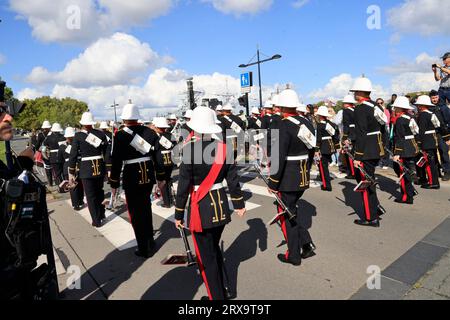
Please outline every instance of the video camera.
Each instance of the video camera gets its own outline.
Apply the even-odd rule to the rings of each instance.
[[[1,80],[0,81],[0,112],[8,113],[9,115],[13,117],[18,114],[19,114],[23,111],[26,106],[26,104],[19,101],[15,99],[9,100],[11,101],[6,101],[5,92],[6,86],[6,82]]]

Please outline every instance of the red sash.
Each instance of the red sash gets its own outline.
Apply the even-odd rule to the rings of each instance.
[[[194,131],[191,131],[189,135],[187,137],[183,143],[183,146],[189,143],[192,138],[193,138],[195,134]]]
[[[191,191],[191,211],[189,227],[190,231],[199,233],[203,232],[200,215],[199,206],[199,202],[207,195],[214,184],[225,162],[226,158],[226,145],[222,142],[218,143],[216,158],[215,156],[215,161],[208,175],[199,187],[197,191]]]

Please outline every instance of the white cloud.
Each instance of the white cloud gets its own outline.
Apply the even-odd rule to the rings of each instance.
[[[412,92],[425,91],[429,91],[433,89],[437,89],[439,87],[439,83],[435,81],[433,74],[430,72],[423,73],[421,72],[407,72],[399,75],[393,78],[391,82],[391,92],[399,94],[406,94]]]
[[[118,30],[144,24],[151,20],[168,12],[172,6],[174,2],[173,0],[134,0],[130,1],[112,0],[42,0],[38,1],[32,0],[10,0],[10,9],[19,14],[19,18],[26,19],[28,23],[31,27],[33,36],[44,42],[88,42],[96,39],[100,36],[106,36],[111,34]],[[80,20],[80,28],[68,28],[68,22],[71,22]],[[76,12],[70,10],[74,8],[80,12],[79,19]]]
[[[201,0],[204,2],[211,3],[215,9],[222,12],[226,14],[233,14],[239,16],[245,14],[256,14],[262,11],[267,10],[272,6],[273,0]]]
[[[2,54],[0,52],[0,65],[7,63],[6,62],[6,57]]]
[[[142,43],[133,36],[122,33],[117,33],[108,38],[101,38],[90,46],[76,58],[67,63],[63,70],[58,72],[50,72],[46,69],[42,67],[35,67],[27,77],[26,81],[40,85],[47,83],[57,83],[79,87],[102,86],[109,86],[128,83],[130,82],[135,83],[140,81],[145,74],[148,74],[149,69],[154,69],[171,62],[173,60],[168,57],[161,57],[155,52],[150,47],[147,43]]]
[[[310,0],[297,0],[293,2],[292,5],[295,9],[299,9],[301,8],[310,2]]]
[[[18,98],[21,102],[22,101],[26,99],[33,99],[44,96],[45,94],[35,89],[31,88],[26,88],[22,90],[17,94],[17,100]]]
[[[439,62],[440,59],[436,56],[431,56],[427,53],[420,53],[415,59],[411,60],[401,60],[392,65],[379,68],[382,73],[396,75],[400,73],[407,73],[416,72],[431,73],[431,67],[433,63]]]
[[[393,76],[391,80],[391,86],[390,90],[394,93],[401,94],[418,91],[426,91],[437,88],[440,85],[435,80],[431,68],[432,64],[440,61],[440,59],[436,56],[432,56],[425,52],[418,55],[416,58],[408,60],[404,59],[398,61],[392,65],[379,68],[379,72]]]
[[[393,8],[388,11],[388,24],[394,28],[399,33],[405,34],[412,33],[418,33],[424,36],[432,36],[437,34],[450,35],[450,17],[448,13],[450,10],[450,1],[446,0],[405,0],[402,4]]]
[[[313,91],[307,96],[315,101],[324,100],[329,99],[334,101],[341,100],[348,94],[350,90],[356,79],[349,74],[344,73],[330,79],[330,80],[323,88]],[[384,89],[381,85],[373,84],[374,88],[374,96],[379,97],[386,97],[389,95],[388,91]]]

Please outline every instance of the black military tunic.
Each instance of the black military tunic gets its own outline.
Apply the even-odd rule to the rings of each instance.
[[[176,142],[171,138],[173,137],[169,132],[165,132],[158,135],[158,145],[156,149],[156,161],[158,162],[159,168],[162,168],[162,172],[157,173],[158,177],[158,180],[164,181],[165,183],[161,191],[164,207],[170,207],[172,204],[172,180],[171,178],[173,169],[175,165],[172,159],[172,151],[174,148]]]
[[[375,112],[374,108],[380,108],[372,101],[365,101],[355,107],[354,115],[355,123],[355,160],[362,161],[363,169],[375,180],[375,169],[379,162],[380,158],[384,156],[385,152],[382,137],[382,126],[375,117]],[[364,203],[365,221],[377,221],[379,214],[379,201],[376,192],[376,186],[374,185],[362,192],[362,198]],[[356,178],[358,183],[363,180],[366,180],[364,176],[360,170],[356,170]]]
[[[402,114],[395,122],[394,127],[394,156],[400,156],[400,160],[401,164],[410,170],[413,170],[415,160],[419,152],[419,148],[417,142],[416,142],[414,133],[411,128],[411,124],[416,124],[414,119],[410,116],[406,114]],[[414,195],[413,178],[410,174],[404,172],[402,168],[396,163],[394,163],[394,169],[401,179],[400,182],[402,194],[402,198],[397,200],[397,202],[408,203],[412,204]]]
[[[112,164],[111,162],[111,158],[113,141],[113,136],[111,132],[107,130],[103,130],[103,131],[106,136],[107,141],[107,145],[106,149],[105,156],[106,169],[108,173],[110,173]]]
[[[231,221],[231,212],[226,191],[223,184],[226,179],[234,209],[243,209],[245,205],[239,182],[236,165],[226,163],[222,167],[213,185],[205,197],[198,202],[199,212],[203,232],[192,232],[198,261],[210,300],[223,300],[225,296],[222,272],[223,264],[223,259],[219,245],[220,238],[226,224]],[[210,173],[212,166],[202,158],[202,163],[198,163],[198,154],[204,154],[205,149],[209,150],[208,155],[215,159],[218,145],[218,141],[205,139],[190,143],[185,148],[184,156],[180,168],[179,182],[176,199],[175,220],[184,220],[186,205],[191,191],[196,190]],[[188,211],[188,222],[192,212]],[[210,163],[215,161],[206,161]]]
[[[297,263],[301,261],[301,251],[308,245],[312,243],[311,237],[302,218],[302,213],[301,208],[297,208],[298,201],[310,184],[310,167],[311,149],[314,151],[314,145],[309,149],[305,143],[299,138],[300,127],[303,125],[308,128],[312,135],[314,132],[311,127],[311,123],[306,119],[297,115],[292,115],[280,121],[279,153],[272,158],[271,173],[269,180],[269,188],[280,192],[282,199],[293,214],[297,214],[296,224],[289,223],[283,215],[280,219],[283,233],[288,245],[288,250],[286,253],[286,258],[293,262]],[[282,209],[278,206],[278,212],[280,213]]]
[[[146,256],[153,245],[153,224],[151,202],[151,194],[153,186],[156,182],[157,177],[160,182],[164,177],[164,169],[159,167],[158,163],[155,158],[155,150],[158,146],[158,136],[154,131],[144,126],[137,125],[135,126],[126,127],[116,133],[112,155],[112,164],[110,182],[112,188],[117,189],[121,183],[120,179],[123,166],[122,185],[125,193],[128,209],[131,221],[135,234],[140,254]],[[155,177],[155,169],[158,176]]]
[[[73,175],[77,174],[77,165],[79,162],[79,167],[78,178],[82,180],[83,186],[92,220],[93,225],[97,227],[101,226],[101,220],[105,218],[105,206],[103,205],[104,197],[104,191],[103,187],[106,170],[105,161],[105,155],[107,147],[107,142],[106,135],[101,131],[92,128],[89,132],[85,130],[76,133],[73,139],[69,161],[69,173]]]
[[[44,142],[44,146],[48,149],[49,158],[49,162],[51,167],[53,178],[55,185],[59,185],[63,180],[63,176],[62,178],[61,172],[58,168],[63,164],[59,163],[58,154],[59,146],[67,140],[64,138],[63,134],[56,132],[51,132],[47,137]]]
[[[340,143],[339,139],[340,135],[337,125],[328,120],[325,120],[318,123],[317,128],[317,142],[316,151],[321,153],[321,159],[319,163],[320,175],[322,182],[322,190],[332,191],[331,180],[329,170],[329,165],[332,161],[332,155],[335,154],[338,149],[340,149]],[[327,131],[330,129],[331,133]]]
[[[348,107],[343,110],[343,125],[342,146],[347,140],[353,145],[356,138],[355,134],[354,107]],[[353,152],[348,149],[344,155],[345,157],[345,163],[347,178],[355,178],[355,170],[354,166],[353,161],[349,156],[347,152]]]
[[[427,184],[430,186],[439,187],[440,183],[439,182],[438,153],[438,131],[440,127],[436,121],[438,118],[434,113],[428,110],[425,110],[419,113],[418,120],[419,131],[418,140],[419,146],[427,163],[418,171],[422,171],[421,176],[425,176],[424,170],[428,179]]]
[[[244,135],[245,123],[237,116],[232,114],[230,115],[225,115],[219,118],[222,124],[221,126],[224,131],[223,133],[226,138],[227,145],[228,149],[228,153],[232,151],[235,159],[237,158],[238,152],[238,142],[239,144],[244,141]]]
[[[251,115],[248,119],[248,124],[247,129],[250,130],[258,130],[262,128],[262,121],[259,117]]]
[[[281,127],[282,117],[280,114],[274,114],[271,116],[271,120],[268,131],[268,142],[270,145],[270,149],[269,147],[270,152],[269,156],[271,161],[274,160],[271,158],[272,154],[277,152],[276,147],[278,144],[278,140],[280,136],[279,131]],[[276,158],[276,155],[273,156]]]
[[[270,127],[272,120],[272,114],[265,114],[261,119],[261,126],[262,132],[265,136],[263,140],[263,147],[265,154],[265,158],[269,159],[271,155],[271,142],[270,131]]]
[[[64,180],[69,180],[69,161],[72,145],[66,141],[59,146],[58,155],[58,171],[59,169],[58,175],[62,176]],[[83,197],[84,199],[84,192],[82,182],[79,178],[76,180],[77,184],[76,187],[70,190],[70,192],[72,207],[77,210],[81,208],[84,204]],[[77,163],[77,167],[76,171],[78,171],[79,163]],[[81,160],[81,158],[78,159]]]

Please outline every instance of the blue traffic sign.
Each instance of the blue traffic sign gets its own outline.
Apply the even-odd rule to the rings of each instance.
[[[250,87],[253,85],[252,72],[248,72],[248,73],[241,74],[240,78],[241,84],[241,88],[245,88]]]

